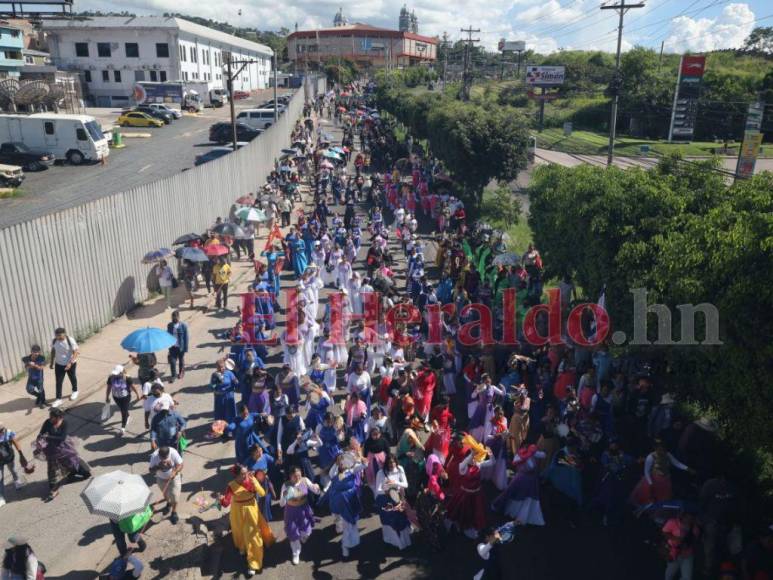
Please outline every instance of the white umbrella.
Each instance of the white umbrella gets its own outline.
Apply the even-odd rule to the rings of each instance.
[[[119,470],[95,477],[81,494],[81,496],[91,513],[105,516],[112,520],[117,521],[129,516],[143,512],[149,504],[152,496],[151,491],[141,476]]]

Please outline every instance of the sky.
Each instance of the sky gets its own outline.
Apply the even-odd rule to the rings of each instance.
[[[481,30],[474,34],[487,49],[494,50],[500,38],[526,41],[527,47],[543,54],[562,49],[615,51],[619,13],[615,10],[600,10],[603,4],[612,5],[622,0],[421,0],[411,0],[407,6],[417,14],[420,34],[439,37],[446,31],[452,41],[463,37],[459,29],[471,26]],[[626,0],[645,3],[644,8],[630,9],[626,14],[622,50],[638,45],[659,49],[663,42],[665,52],[701,51],[740,47],[754,26],[773,26],[773,2],[766,0]],[[281,27],[307,29],[329,27],[339,6],[350,21],[396,29],[401,3],[385,0],[298,0],[278,5],[276,0],[237,0],[206,2],[199,0],[76,0],[76,10],[128,11],[138,14],[159,14],[171,11],[224,21],[235,25],[252,26],[262,30],[277,30]]]

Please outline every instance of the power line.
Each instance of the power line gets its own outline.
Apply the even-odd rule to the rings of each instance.
[[[472,39],[472,33],[479,33],[481,29],[473,29],[470,27],[467,29],[460,29],[460,31],[467,34],[469,38],[461,40],[464,44],[464,69],[463,78],[462,99],[466,101],[470,99],[470,91],[472,83],[472,68],[471,49],[475,42],[480,42],[480,39]]]

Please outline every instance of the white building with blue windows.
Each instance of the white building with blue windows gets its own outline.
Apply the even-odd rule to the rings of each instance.
[[[208,82],[211,88],[226,88],[224,53],[230,52],[235,61],[251,61],[234,80],[233,90],[250,91],[269,87],[273,50],[267,46],[228,34],[175,17],[153,16],[127,16],[123,17],[94,17],[45,21],[43,27],[46,32],[52,61],[61,70],[77,71],[81,73],[85,91],[98,106],[128,106],[134,84],[140,81],[185,81]]]

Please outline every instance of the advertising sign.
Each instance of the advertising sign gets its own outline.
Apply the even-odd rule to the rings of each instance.
[[[499,51],[504,52],[521,52],[525,51],[526,44],[525,41],[506,41],[504,38],[499,41],[498,47]]]
[[[760,131],[765,104],[758,102],[750,104],[747,112],[746,127],[743,140],[740,151],[736,169],[736,179],[741,179],[750,177],[754,174],[754,170],[761,148],[763,136]]]
[[[133,96],[135,102],[139,104],[159,103],[163,103],[167,104],[172,103],[181,104],[183,99],[183,87],[182,83],[165,83],[141,82],[134,85]]]
[[[669,136],[669,142],[674,138],[689,140],[693,138],[702,81],[706,64],[706,57],[701,55],[683,55],[680,60],[679,73],[674,98]]]
[[[565,66],[543,66],[527,65],[526,70],[526,84],[532,86],[545,87],[562,85],[565,77]]]

